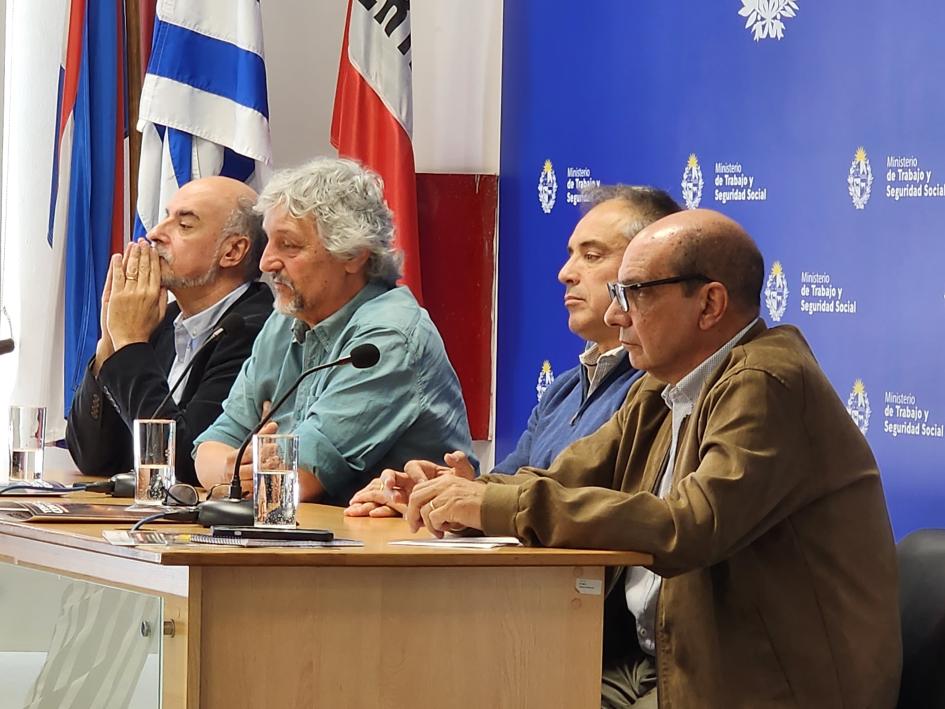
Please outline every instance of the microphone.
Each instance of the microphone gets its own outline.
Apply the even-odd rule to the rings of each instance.
[[[105,480],[91,483],[80,483],[67,487],[60,487],[45,485],[25,483],[21,484],[10,484],[4,487],[0,487],[0,497],[16,490],[33,490],[49,492],[54,489],[59,495],[74,492],[91,492],[104,493],[113,497],[128,498],[134,497],[135,489],[135,473],[119,473]]]
[[[6,354],[12,352],[15,348],[14,344],[14,340],[10,338],[0,340],[0,355]]]
[[[268,412],[243,440],[237,452],[227,499],[218,500],[207,500],[201,504],[198,514],[198,522],[204,526],[222,525],[249,526],[253,525],[253,513],[252,500],[242,500],[242,489],[239,471],[242,457],[252,438],[265,424],[269,422],[283,404],[295,391],[304,379],[317,371],[342,365],[349,364],[358,369],[365,369],[373,366],[379,361],[380,355],[379,349],[370,342],[353,348],[348,356],[304,370],[280,399],[273,404]]]
[[[245,322],[242,316],[237,313],[230,313],[223,317],[206,341],[199,347],[183,371],[170,389],[168,393],[156,408],[150,418],[157,418],[160,411],[164,407],[181,384],[185,380],[196,361],[199,354],[213,342],[228,334],[230,335],[240,333],[245,327]],[[0,341],[1,348],[4,341]]]

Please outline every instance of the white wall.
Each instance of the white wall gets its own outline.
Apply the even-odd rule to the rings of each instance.
[[[412,38],[414,81],[414,129],[415,157],[418,171],[499,174],[502,12],[502,0],[414,0],[411,5],[413,13]]]
[[[412,53],[414,77],[414,141],[416,166],[420,172],[499,173],[499,150],[502,0],[413,0],[412,5]],[[263,0],[262,5],[274,161],[276,168],[292,165],[318,154],[334,154],[328,139],[347,0]]]
[[[274,167],[281,168],[295,165],[315,156],[335,153],[329,142],[332,108],[347,2],[343,0],[261,0],[266,61]]]

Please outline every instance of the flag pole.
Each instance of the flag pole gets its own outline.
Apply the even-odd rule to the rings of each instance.
[[[141,134],[136,130],[144,71],[142,64],[141,39],[141,19],[140,4],[150,0],[128,0],[125,4],[126,46],[127,66],[126,66],[128,106],[129,164],[129,218],[128,233],[133,233],[137,202],[138,180],[141,146]]]

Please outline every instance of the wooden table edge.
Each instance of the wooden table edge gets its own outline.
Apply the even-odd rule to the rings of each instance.
[[[60,522],[43,524],[2,521],[0,525],[0,536],[8,535],[44,543],[168,566],[275,566],[420,567],[461,566],[483,567],[506,566],[627,566],[652,564],[652,556],[640,552],[526,547],[508,547],[486,550],[441,549],[373,544],[369,547],[307,548],[253,548],[172,546],[168,547],[145,545],[132,547],[112,545],[103,539],[70,530],[73,524]],[[160,525],[162,530],[180,532],[204,532],[202,528],[189,525]],[[95,525],[102,530],[116,528],[115,524]]]

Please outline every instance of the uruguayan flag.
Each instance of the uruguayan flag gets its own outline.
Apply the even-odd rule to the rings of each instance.
[[[268,178],[271,150],[261,19],[258,0],[202,0],[198,2],[158,0],[152,50],[141,94],[138,128],[142,135],[135,236],[143,235],[163,217],[164,205],[180,186],[199,177],[222,175],[245,181],[257,188]]]

